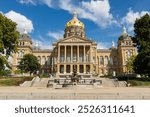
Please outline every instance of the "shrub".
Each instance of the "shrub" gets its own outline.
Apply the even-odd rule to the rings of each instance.
[[[0,70],[0,76],[6,76],[12,73],[11,72],[10,70],[9,70]]]

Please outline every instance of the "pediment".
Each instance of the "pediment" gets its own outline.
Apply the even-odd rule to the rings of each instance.
[[[86,42],[90,43],[93,41],[89,40],[88,40],[84,38],[76,37],[75,36],[73,37],[65,38],[60,40],[59,43],[88,43]]]

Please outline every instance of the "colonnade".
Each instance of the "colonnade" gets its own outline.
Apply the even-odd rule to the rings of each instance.
[[[72,73],[75,68],[78,73],[91,73],[92,71],[92,46],[90,45],[58,45],[58,49],[57,53],[58,51],[57,66],[57,72],[60,73]]]

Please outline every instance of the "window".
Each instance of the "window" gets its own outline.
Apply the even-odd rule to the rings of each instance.
[[[24,50],[20,50],[18,53],[18,57],[22,58],[24,55]]]
[[[38,62],[41,63],[41,58],[42,57],[38,56]]]
[[[47,65],[50,65],[50,56],[47,56]]]
[[[104,60],[103,56],[100,56],[100,65],[103,65],[104,64]]]
[[[44,55],[42,58],[42,65],[44,65],[46,61],[46,57]]]
[[[127,61],[132,55],[132,51],[128,50],[126,51],[126,55]]]
[[[95,60],[95,56],[93,56],[93,63],[97,62]]]
[[[110,57],[110,64],[113,65],[113,59],[114,58]]]
[[[105,65],[108,65],[108,56],[105,56]]]

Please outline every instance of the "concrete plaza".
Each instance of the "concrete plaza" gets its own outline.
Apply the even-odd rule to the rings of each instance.
[[[111,100],[111,99],[116,100],[130,100],[130,99],[146,100],[150,99],[150,88],[148,87],[80,87],[74,87],[57,89],[41,87],[21,87],[17,86],[19,87],[0,87],[0,99],[3,100],[12,100],[10,99],[17,100],[55,100],[59,99],[72,100],[79,100],[77,99],[86,100],[91,100],[89,99],[96,100],[102,100],[106,99]]]

